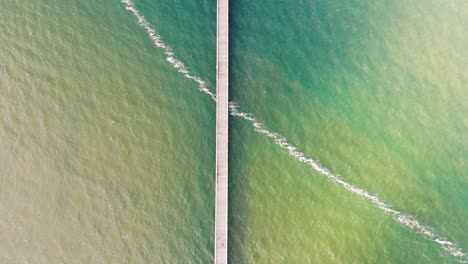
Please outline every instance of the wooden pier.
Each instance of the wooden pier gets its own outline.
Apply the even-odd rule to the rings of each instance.
[[[215,241],[214,264],[227,264],[228,248],[228,113],[228,42],[229,0],[217,0],[217,45],[216,94],[216,187],[215,218]]]

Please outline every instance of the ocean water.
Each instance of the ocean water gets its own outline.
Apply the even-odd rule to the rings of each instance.
[[[456,263],[468,261],[468,167],[468,89],[468,4],[462,0],[432,1],[231,1],[230,95],[231,99],[229,257],[231,263]],[[80,1],[4,0],[0,12],[0,204],[0,263],[210,263],[213,257],[214,191],[214,101],[216,1],[146,0]]]
[[[0,9],[0,173],[0,234],[0,263],[209,263],[213,255],[212,237],[214,220],[214,149],[215,109],[212,100],[196,90],[192,82],[180,76],[166,60],[120,1],[36,1],[16,1],[4,0]],[[138,3],[153,24],[160,25],[167,40],[179,44],[175,49],[198,74],[212,79],[215,71],[214,49],[215,13],[214,2],[184,4],[185,9],[178,9],[178,16],[168,10],[175,1],[155,3],[147,1]],[[198,23],[192,13],[205,13]],[[189,48],[185,53],[179,50]]]

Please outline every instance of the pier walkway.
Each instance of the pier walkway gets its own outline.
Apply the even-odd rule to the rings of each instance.
[[[217,0],[217,45],[216,94],[216,180],[215,224],[215,241],[214,264],[227,264],[228,238],[228,26],[229,0]]]

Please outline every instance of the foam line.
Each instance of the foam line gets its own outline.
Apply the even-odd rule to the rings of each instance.
[[[463,258],[467,256],[460,247],[446,238],[438,234],[433,228],[423,225],[414,217],[403,213],[394,209],[388,204],[379,199],[378,197],[369,193],[365,190],[344,181],[341,176],[333,173],[316,161],[308,157],[296,147],[292,145],[281,135],[275,132],[268,130],[264,124],[260,122],[250,113],[240,112],[237,102],[229,102],[229,111],[232,116],[241,118],[249,122],[254,127],[255,131],[270,138],[279,146],[287,151],[294,158],[310,166],[315,170],[337,184],[342,186],[347,190],[367,200],[394,218],[399,223],[417,232],[426,238],[439,244],[444,249],[452,255],[459,258]],[[132,0],[120,0],[126,5],[126,9],[134,14],[138,21],[138,24],[145,30],[155,46],[163,50],[167,60],[170,64],[187,78],[195,81],[198,85],[198,89],[209,96],[216,101],[216,96],[207,87],[206,82],[199,77],[191,74],[183,62],[175,58],[172,48],[163,42],[161,36],[154,30],[146,19],[136,8]],[[467,261],[460,259],[460,262],[468,263]]]
[[[367,200],[388,214],[394,217],[396,221],[407,227],[416,231],[425,237],[439,244],[452,255],[456,257],[462,257],[466,256],[463,250],[447,239],[439,235],[431,228],[422,224],[414,217],[391,208],[391,206],[387,204],[374,195],[368,193],[367,191],[353,185],[344,181],[341,176],[334,174],[314,160],[309,158],[302,152],[288,142],[284,137],[277,133],[268,130],[263,123],[259,122],[252,114],[239,111],[238,106],[235,102],[231,102],[229,106],[231,115],[242,118],[251,123],[256,131],[274,140],[277,145],[288,151],[289,154],[298,160],[310,166],[318,172],[330,179],[332,181],[342,186],[349,191]]]
[[[125,4],[128,11],[132,12],[137,19],[140,26],[145,29],[146,33],[152,41],[155,46],[163,50],[167,60],[178,72],[182,73],[185,77],[194,81],[198,84],[198,89],[204,93],[208,95],[213,99],[216,100],[216,96],[207,88],[206,82],[199,77],[192,75],[188,69],[183,62],[175,58],[174,53],[171,47],[167,45],[163,42],[161,37],[151,26],[145,17],[136,9],[134,4],[132,0],[121,0],[121,2]]]

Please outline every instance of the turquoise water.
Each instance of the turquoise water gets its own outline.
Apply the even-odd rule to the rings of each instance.
[[[468,235],[468,180],[467,176],[468,140],[468,112],[466,83],[468,70],[468,7],[465,1],[296,1],[231,1],[231,66],[230,92],[232,107],[230,150],[230,226],[229,251],[231,263],[457,263],[467,261]],[[6,1],[0,11],[0,89],[1,188],[0,195],[0,232],[10,239],[0,241],[1,263],[210,263],[213,257],[214,175],[214,93],[216,1],[107,1],[100,3],[77,1]]]

